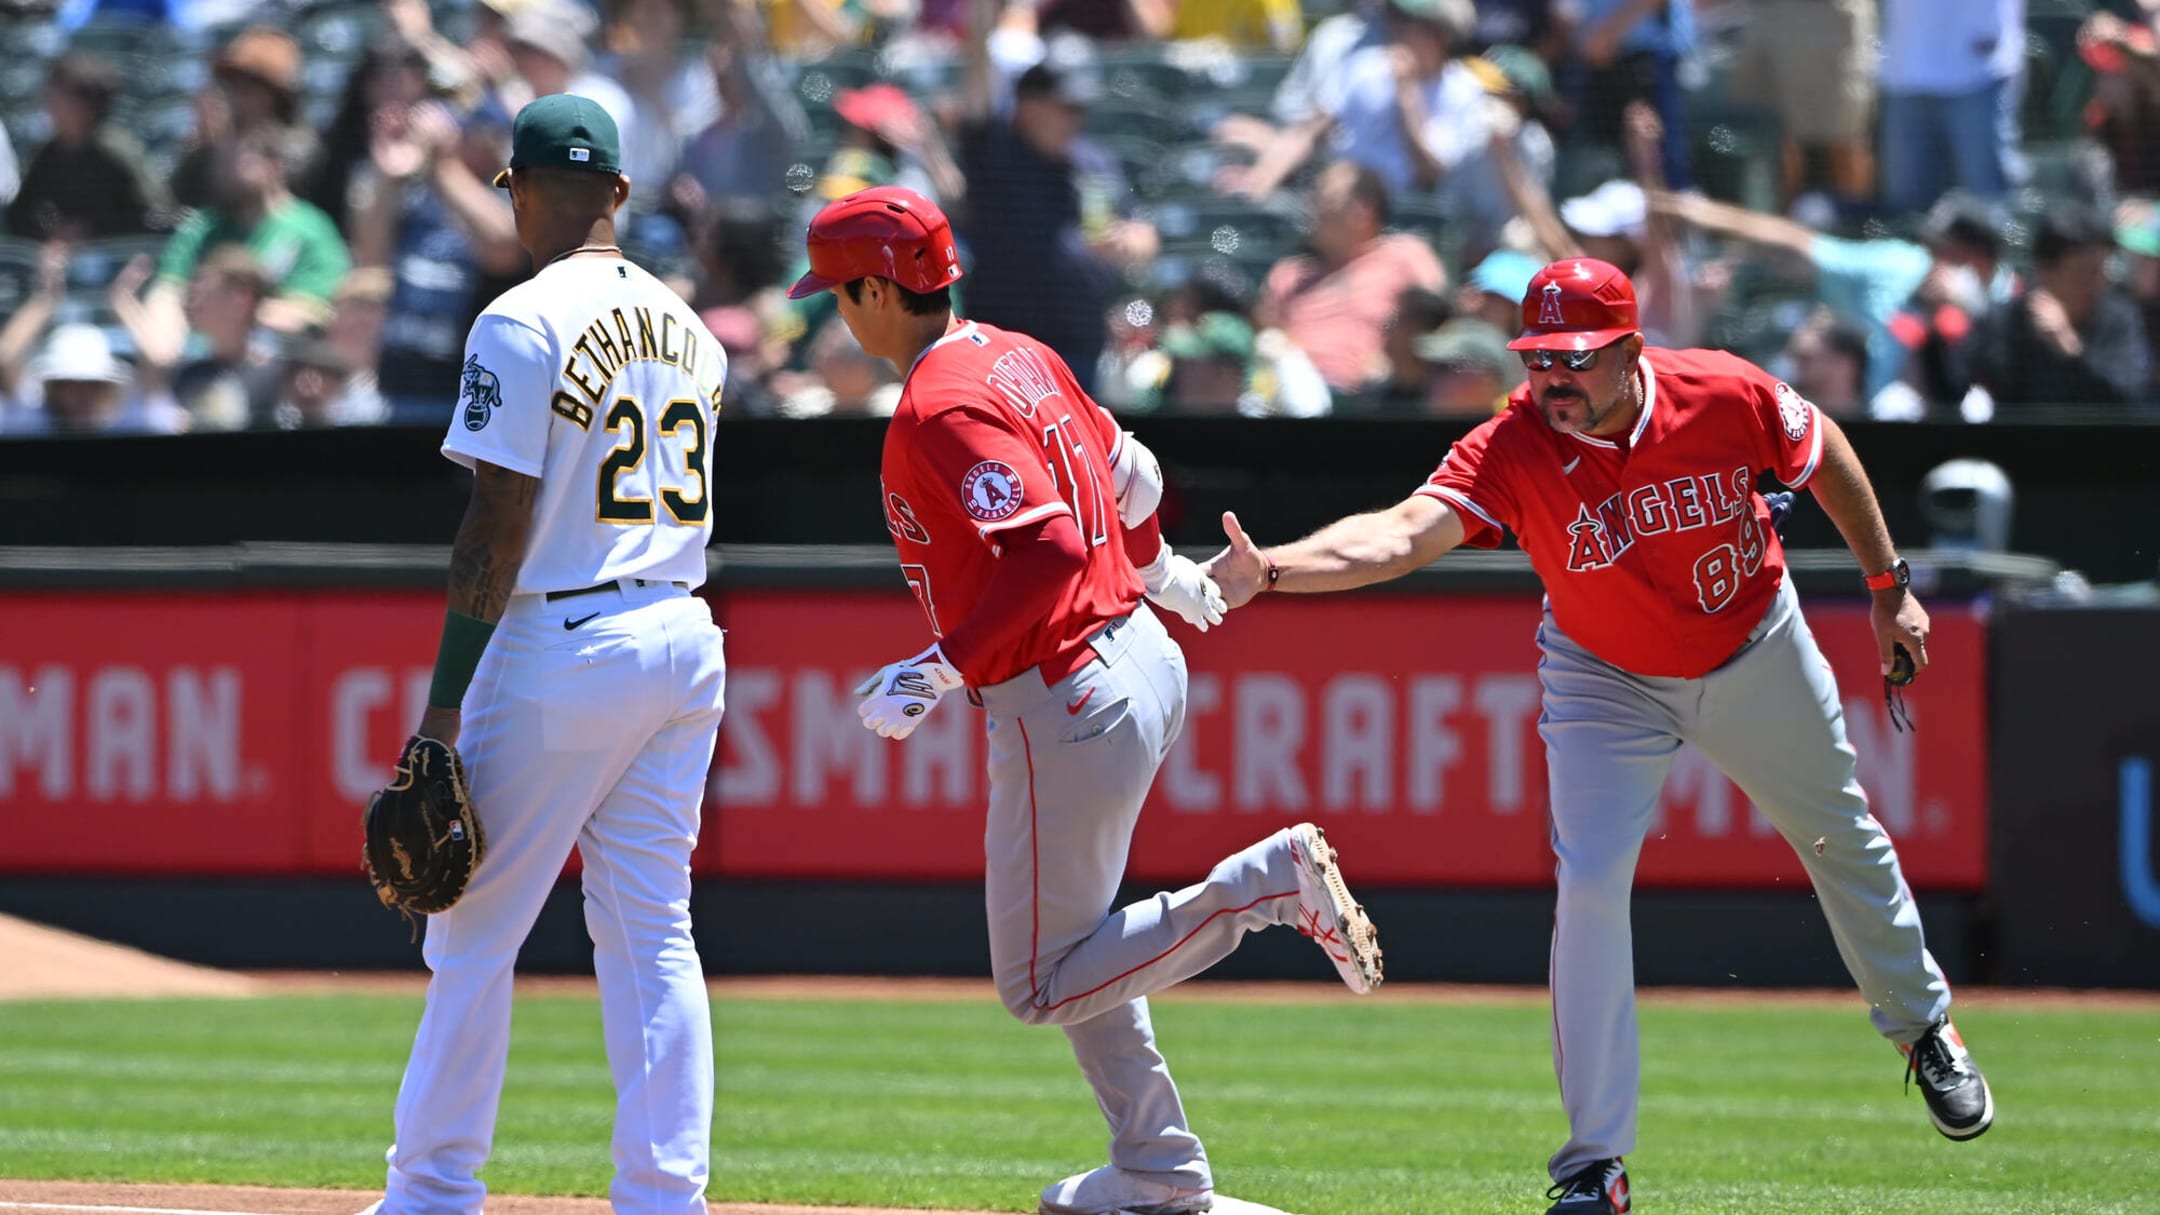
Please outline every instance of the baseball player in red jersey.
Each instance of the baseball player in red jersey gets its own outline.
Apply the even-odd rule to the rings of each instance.
[[[1629,1210],[1624,1155],[1634,1148],[1640,1072],[1628,907],[1635,863],[1675,750],[1692,742],[1736,782],[1796,849],[1877,1029],[1905,1052],[1936,1128],[1951,1139],[1973,1139],[1991,1124],[1992,1098],[1949,1020],[1950,990],[1924,942],[1920,920],[1893,848],[1858,784],[1836,684],[1800,612],[1769,511],[1754,487],[1761,471],[1813,492],[1859,559],[1874,597],[1871,617],[1886,676],[1903,646],[1915,668],[1925,669],[1928,616],[1912,595],[1861,464],[1837,425],[1791,389],[1743,360],[1717,351],[1645,349],[1629,279],[1604,262],[1577,258],[1548,265],[1529,284],[1517,340],[1530,376],[1505,411],[1457,442],[1425,485],[1396,507],[1339,521],[1298,543],[1261,550],[1225,515],[1231,545],[1207,565],[1233,609],[1262,591],[1323,592],[1368,585],[1418,569],[1461,544],[1493,548],[1512,530],[1548,592],[1538,642],[1558,895],[1550,974],[1554,1060],[1572,1137],[1550,1161],[1552,1215]]]
[[[891,360],[906,378],[882,453],[883,510],[906,576],[936,641],[920,654],[885,667],[857,689],[866,727],[902,740],[949,694],[964,689],[987,713],[990,801],[986,831],[986,903],[994,979],[1006,1007],[1025,1023],[1061,1025],[1112,1129],[1111,1163],[1046,1187],[1039,1209],[1059,1215],[1167,1215],[1255,1208],[1215,1194],[1208,1160],[1155,1044],[1145,997],[1201,972],[1231,952],[1247,931],[1293,925],[1320,944],[1352,991],[1367,992],[1382,979],[1375,930],[1346,890],[1329,844],[1311,823],[1280,830],[1218,863],[1203,882],[1113,910],[1141,803],[1183,723],[1188,682],[1182,654],[1142,598],[1204,630],[1223,617],[1218,589],[1196,566],[1164,545],[1153,513],[1163,487],[1157,460],[1081,390],[1060,357],[1032,338],[953,317],[947,288],[962,275],[948,222],[931,201],[891,186],[850,195],[824,208],[808,230],[810,268],[790,296],[833,290],[840,315],[866,352]]]

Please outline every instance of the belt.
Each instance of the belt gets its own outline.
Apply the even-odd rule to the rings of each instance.
[[[606,581],[578,589],[546,592],[545,602],[553,602],[621,588],[627,585],[633,585],[640,588],[664,585],[669,585],[688,590],[688,582],[678,581],[668,583],[652,580],[626,578]]]

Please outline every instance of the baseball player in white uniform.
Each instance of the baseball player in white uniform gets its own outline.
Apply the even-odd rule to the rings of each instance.
[[[694,591],[705,576],[712,427],[726,371],[723,350],[679,297],[621,256],[612,217],[629,195],[615,122],[591,100],[560,94],[531,102],[515,118],[511,165],[495,182],[510,189],[518,233],[538,273],[500,297],[474,322],[443,454],[475,471],[474,493],[454,545],[444,637],[421,733],[460,748],[489,848],[461,902],[427,920],[424,955],[434,977],[397,1102],[382,1215],[479,1215],[509,1042],[513,961],[574,844],[582,857],[585,918],[594,946],[607,1056],[618,1095],[610,1202],[621,1215],[704,1215],[713,1091],[711,1032],[703,969],[691,936],[689,864],[721,712],[725,671],[721,632]]]

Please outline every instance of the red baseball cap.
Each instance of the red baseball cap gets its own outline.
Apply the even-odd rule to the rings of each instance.
[[[919,114],[919,108],[913,98],[902,89],[889,83],[880,82],[854,89],[841,90],[833,97],[833,111],[842,120],[858,128],[874,131],[887,118],[912,123]]]
[[[827,205],[818,213],[808,229],[809,270],[789,289],[788,298],[801,299],[867,276],[883,277],[919,294],[931,293],[958,280],[962,275],[950,222],[934,202],[910,190],[895,186],[883,186],[854,192]]]
[[[1525,290],[1521,304],[1523,334],[1508,343],[1509,350],[1583,351],[1602,347],[1639,330],[1637,301],[1631,282],[1617,267],[1602,261],[1584,258],[1553,262],[1534,275]]]

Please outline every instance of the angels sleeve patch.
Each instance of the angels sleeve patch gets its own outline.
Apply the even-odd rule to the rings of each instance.
[[[1813,407],[1787,384],[1780,382],[1775,386],[1774,394],[1778,407],[1782,428],[1790,440],[1797,442],[1806,439],[1812,422]]]
[[[995,460],[984,460],[974,465],[964,476],[961,483],[962,502],[968,514],[980,523],[993,523],[1006,519],[1018,511],[1022,502],[1022,484],[1018,473],[1008,464]]]
[[[479,363],[476,356],[469,355],[462,368],[461,389],[460,395],[463,406],[463,424],[468,430],[476,432],[486,428],[501,400],[499,380],[495,374]]]

